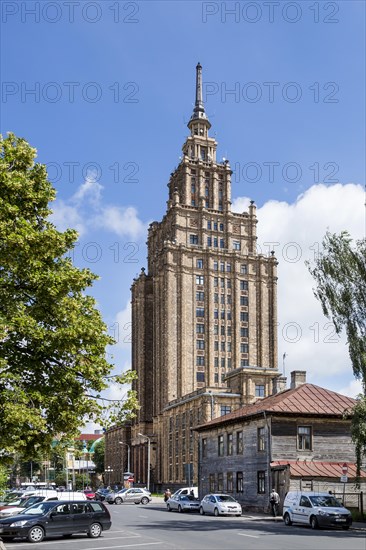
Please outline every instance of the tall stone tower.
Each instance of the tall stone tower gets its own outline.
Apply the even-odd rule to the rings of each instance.
[[[277,376],[276,260],[273,255],[265,257],[256,253],[256,207],[252,201],[247,212],[240,214],[231,212],[231,172],[229,161],[218,162],[216,158],[217,141],[209,135],[210,125],[202,99],[202,68],[199,63],[196,68],[196,93],[194,110],[188,124],[190,133],[183,146],[182,160],[170,177],[167,210],[161,222],[152,222],[148,236],[148,273],[144,269],[132,284],[132,366],[139,376],[134,388],[138,391],[141,408],[132,430],[133,466],[138,481],[147,482],[147,439],[138,434],[148,435],[150,450],[150,479],[155,485],[168,484],[172,487],[194,481],[197,477],[197,449],[193,427],[213,417],[225,414],[238,407],[271,393],[271,380]]]

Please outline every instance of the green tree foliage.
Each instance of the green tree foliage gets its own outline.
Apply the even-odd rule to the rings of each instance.
[[[316,282],[317,286],[313,293],[322,305],[323,312],[333,323],[338,335],[345,329],[354,376],[362,382],[363,392],[358,398],[356,406],[353,412],[352,435],[356,448],[358,472],[360,468],[362,457],[366,452],[366,306],[366,239],[359,240],[353,245],[350,235],[345,231],[338,235],[327,232],[323,241],[323,251],[316,260],[314,267],[308,264],[309,270]]]
[[[110,336],[92,297],[86,293],[97,278],[90,270],[76,268],[68,255],[75,245],[77,232],[70,229],[60,233],[48,219],[51,213],[48,204],[55,199],[55,191],[47,179],[46,166],[34,162],[36,151],[25,140],[10,134],[7,138],[0,137],[0,406],[0,439],[3,457],[16,452],[21,456],[31,458],[35,451],[48,450],[55,435],[60,441],[72,438],[78,431],[78,427],[90,419],[98,421],[103,418],[112,423],[129,415],[137,406],[136,394],[130,389],[120,402],[110,402],[108,412],[100,394],[112,382],[118,384],[130,383],[134,376],[129,372],[116,376],[111,375],[113,365],[106,360],[106,347],[114,343]]]
[[[104,437],[101,441],[97,442],[95,446],[94,451],[93,461],[95,465],[95,469],[96,473],[103,473],[105,470],[104,462],[105,450],[105,441]]]

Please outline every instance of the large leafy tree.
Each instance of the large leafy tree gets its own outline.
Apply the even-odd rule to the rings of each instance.
[[[333,322],[335,329],[339,335],[345,329],[347,340],[354,376],[362,382],[363,393],[359,397],[353,413],[352,435],[356,448],[357,464],[359,473],[362,457],[366,452],[366,310],[366,238],[362,239],[353,244],[350,235],[345,231],[338,235],[327,232],[323,240],[323,251],[316,260],[314,265],[308,265],[309,269],[317,284],[314,294],[321,304],[324,314]]]
[[[31,458],[37,451],[48,451],[55,436],[61,441],[72,438],[86,419],[100,419],[103,415],[112,421],[121,420],[137,406],[136,395],[130,389],[122,402],[113,402],[111,414],[106,413],[100,393],[108,387],[108,382],[121,383],[131,382],[132,373],[112,376],[113,365],[106,359],[106,346],[113,344],[93,298],[85,292],[97,278],[90,270],[76,268],[68,256],[77,239],[77,232],[71,229],[60,233],[49,219],[49,202],[55,200],[55,191],[48,180],[45,166],[35,162],[36,152],[25,140],[9,134],[7,138],[0,137],[0,452],[0,457],[4,458],[16,452],[21,456]]]

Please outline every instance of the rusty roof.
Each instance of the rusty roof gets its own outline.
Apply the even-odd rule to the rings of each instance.
[[[290,468],[291,475],[295,477],[318,477],[339,478],[342,474],[342,467],[345,462],[330,462],[307,460],[280,460],[271,462],[271,467],[282,466],[289,466]],[[348,470],[347,474],[348,478],[355,479],[357,476],[355,463],[347,463]],[[366,478],[366,472],[362,469],[360,473],[360,478]]]
[[[351,411],[357,401],[351,398],[309,383],[305,383],[296,388],[289,389],[259,400],[252,404],[244,406],[228,414],[212,420],[198,427],[197,429],[203,429],[226,423],[236,422],[235,421],[264,413],[269,414],[289,414],[302,415],[333,416],[342,417],[346,411]]]

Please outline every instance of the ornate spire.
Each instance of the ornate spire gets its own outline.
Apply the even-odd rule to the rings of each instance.
[[[195,106],[191,117],[190,122],[197,120],[197,119],[202,120],[202,119],[208,121],[207,115],[206,115],[203,102],[202,95],[202,65],[198,62],[196,69],[196,89]]]

